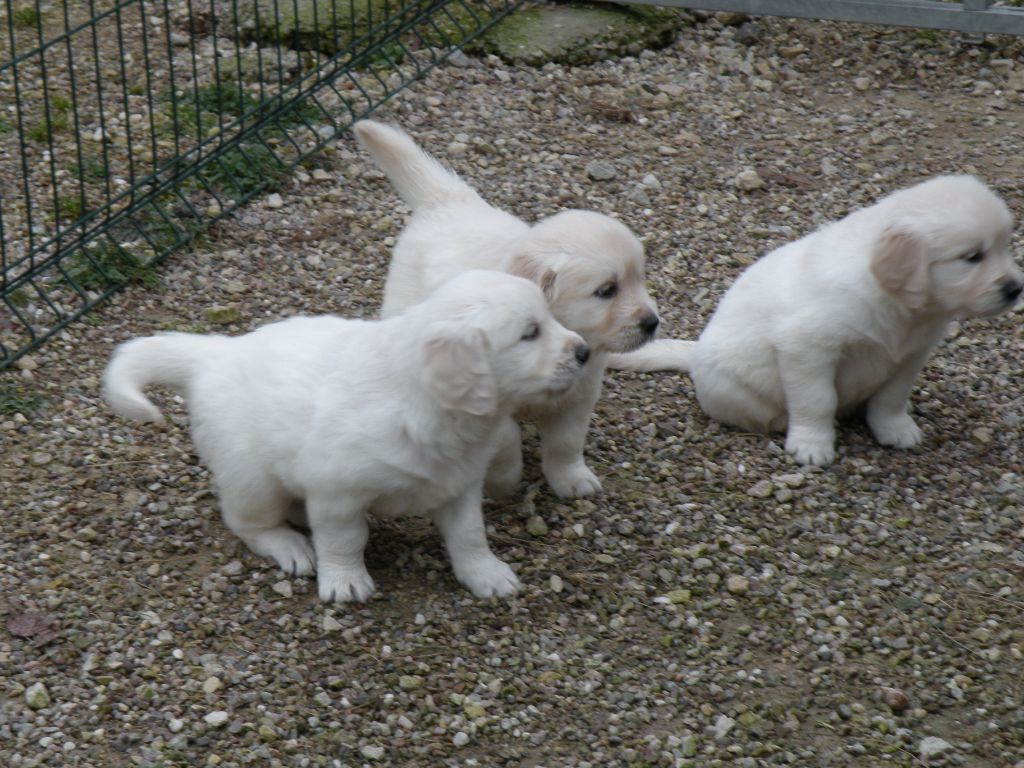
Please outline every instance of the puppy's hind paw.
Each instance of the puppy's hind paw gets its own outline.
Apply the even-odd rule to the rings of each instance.
[[[869,426],[876,439],[881,445],[904,449],[912,448],[920,443],[923,438],[923,433],[910,415],[904,414],[899,417],[879,422],[870,422]]]
[[[326,602],[344,603],[349,602],[366,602],[371,596],[375,589],[375,584],[364,566],[340,566],[321,563],[318,574],[318,591],[320,599]]]
[[[793,456],[796,462],[802,465],[825,466],[832,463],[835,457],[835,449],[832,439],[824,440],[795,439],[791,435],[786,442],[786,451]]]
[[[316,558],[314,549],[309,539],[301,533],[286,526],[282,526],[246,536],[245,541],[254,551],[275,561],[283,571],[293,576],[308,576],[316,571]]]
[[[593,496],[602,490],[602,485],[599,478],[581,461],[575,464],[564,467],[545,469],[545,476],[550,486],[557,496],[564,498]]]
[[[499,597],[503,598],[515,594],[521,587],[521,583],[509,565],[492,555],[489,559],[477,561],[472,564],[459,568],[456,573],[457,578],[478,598]]]

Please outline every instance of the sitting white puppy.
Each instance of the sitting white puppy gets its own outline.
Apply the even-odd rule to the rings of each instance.
[[[353,127],[358,139],[390,179],[414,214],[396,244],[385,286],[382,315],[389,318],[418,302],[454,275],[471,268],[497,269],[531,279],[543,288],[556,320],[584,337],[594,356],[581,382],[569,393],[532,408],[527,415],[535,420],[541,437],[543,473],[556,494],[563,497],[591,495],[601,489],[600,481],[584,462],[584,447],[591,414],[599,397],[607,353],[633,350],[652,338],[660,321],[644,286],[644,256],[642,246],[630,230],[614,219],[594,212],[569,210],[532,225],[489,205],[470,187],[419,148],[407,134],[391,126],[364,119]],[[492,496],[508,495],[519,484],[522,468],[520,433],[514,419],[505,424],[502,446],[489,473],[487,491]]]
[[[801,464],[826,465],[835,458],[835,415],[866,403],[866,422],[882,445],[909,448],[919,443],[923,434],[908,412],[908,400],[915,378],[955,318],[995,315],[1012,307],[1022,291],[1021,275],[1008,252],[1013,220],[1004,202],[983,184],[971,176],[943,176],[887,196],[875,204],[766,255],[743,272],[724,296],[698,342],[662,340],[629,355],[614,356],[611,367],[643,371],[671,369],[691,372],[700,406],[714,419],[750,431],[787,431],[786,449]]]
[[[481,509],[483,478],[504,423],[513,409],[563,393],[576,384],[590,353],[582,339],[553,320],[541,291],[529,281],[494,271],[471,271],[463,274],[401,317],[383,321],[347,320],[332,316],[291,318],[238,337],[170,333],[133,340],[118,347],[105,373],[104,395],[123,416],[159,422],[162,416],[141,390],[155,382],[178,388],[187,399],[195,446],[215,478],[225,524],[254,551],[294,574],[318,573],[319,596],[327,601],[365,601],[375,589],[362,557],[368,534],[367,514],[431,514],[442,533],[456,577],[478,597],[512,595],[520,585],[513,571],[488,549]],[[313,542],[288,525],[289,512],[296,501],[303,501]]]

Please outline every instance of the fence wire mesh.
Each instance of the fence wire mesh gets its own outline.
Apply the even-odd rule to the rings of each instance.
[[[126,284],[154,280],[153,264],[190,241],[207,226],[258,193],[273,188],[294,165],[516,7],[522,0],[87,0],[56,2],[0,0],[0,293],[0,370]]]

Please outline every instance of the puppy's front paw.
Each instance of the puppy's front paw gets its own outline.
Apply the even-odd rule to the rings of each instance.
[[[869,420],[869,425],[876,439],[881,445],[904,449],[911,448],[919,444],[923,438],[923,433],[909,414],[903,414],[898,417],[880,421]]]
[[[320,562],[318,570],[318,590],[321,600],[328,602],[366,602],[374,592],[375,586],[371,577],[362,564],[355,566],[339,566]]]
[[[824,466],[830,464],[835,458],[834,439],[832,435],[814,435],[806,433],[795,435],[791,433],[787,437],[785,448],[787,452],[793,456],[797,463],[804,465]]]
[[[456,569],[456,577],[478,598],[496,597],[507,597],[517,592],[521,587],[520,581],[512,570],[509,565],[492,555],[490,558],[476,560],[471,564],[467,564]]]
[[[601,491],[602,484],[595,474],[588,468],[584,462],[580,461],[574,464],[562,467],[547,467],[544,471],[545,477],[556,495],[563,498],[591,496]]]

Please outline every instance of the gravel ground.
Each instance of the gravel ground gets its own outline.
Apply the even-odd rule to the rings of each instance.
[[[699,412],[687,377],[611,374],[589,440],[590,465],[604,478],[605,492],[591,501],[559,502],[541,484],[531,436],[526,483],[517,499],[487,508],[495,550],[516,565],[526,589],[512,601],[477,602],[453,581],[436,532],[422,520],[375,525],[367,558],[380,592],[365,606],[325,607],[310,580],[289,578],[245,550],[220,524],[207,473],[193,455],[181,403],[165,397],[168,427],[133,426],[111,414],[98,397],[97,381],[113,343],[171,328],[239,332],[300,311],[372,315],[379,301],[387,255],[405,215],[388,184],[346,136],[285,186],[221,226],[201,247],[160,269],[160,289],[132,288],[24,362],[1,382],[39,400],[35,412],[0,415],[4,528],[0,551],[0,696],[0,763],[6,766],[762,766],[1024,766],[1024,579],[1019,314],[964,325],[929,364],[913,397],[925,444],[913,453],[880,449],[859,422],[841,428],[838,461],[826,471],[799,469],[782,453],[781,441],[720,428]],[[670,335],[694,336],[735,274],[760,253],[892,190],[944,171],[976,171],[1024,212],[1024,70],[1019,47],[965,45],[957,36],[770,20],[733,29],[712,21],[684,31],[674,47],[628,60],[577,68],[512,69],[487,60],[437,70],[380,114],[399,122],[497,204],[531,219],[572,205],[616,213],[647,241],[650,280]]]

